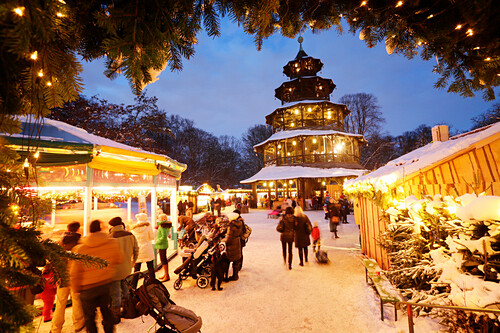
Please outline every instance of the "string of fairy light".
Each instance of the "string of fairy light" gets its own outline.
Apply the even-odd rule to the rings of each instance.
[[[460,31],[460,30],[464,31],[465,38],[471,37],[475,35],[475,31],[470,27],[468,28],[465,23],[458,23],[454,28],[454,30]],[[369,1],[362,1],[358,8],[364,8],[367,10],[371,10],[369,5]],[[394,8],[400,8],[405,5],[405,1],[397,1],[394,6]],[[491,62],[494,58],[491,56],[486,56],[482,59],[486,62]],[[419,40],[415,43],[419,46],[426,45],[427,43],[421,40]],[[437,14],[436,15],[431,13],[425,18],[428,20],[435,18]],[[360,34],[360,39],[365,39],[365,32],[362,30]],[[476,51],[482,49],[481,45],[471,48]],[[390,54],[392,54],[393,48],[389,47],[388,46],[387,51]],[[358,18],[353,16],[352,21],[357,22]],[[395,34],[387,38],[389,39],[394,38]],[[497,76],[500,76],[500,73],[497,73]],[[339,17],[343,17],[342,13]],[[386,38],[386,45],[388,43]],[[414,14],[418,14],[416,11]]]

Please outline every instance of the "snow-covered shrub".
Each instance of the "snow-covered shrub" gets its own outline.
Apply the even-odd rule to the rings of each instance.
[[[401,202],[394,201],[392,207],[386,209],[386,216],[390,221],[387,230],[380,239],[381,245],[387,250],[390,260],[390,268],[387,273],[393,284],[402,290],[411,301],[476,308],[500,308],[500,197],[492,196],[478,196],[469,194],[455,199],[438,195],[420,200],[412,196]],[[416,309],[417,314],[431,313],[440,316],[454,332],[488,328],[499,329],[498,319],[495,315],[466,312],[450,316],[450,311],[440,310]]]

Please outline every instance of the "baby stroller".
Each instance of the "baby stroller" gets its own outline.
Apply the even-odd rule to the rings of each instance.
[[[187,258],[174,272],[178,276],[173,285],[175,290],[180,290],[184,280],[190,276],[196,280],[196,285],[200,288],[205,288],[209,285],[211,273],[212,256],[217,248],[222,252],[225,251],[225,244],[220,241],[224,234],[224,233],[220,228],[214,227],[210,233],[206,236],[202,236],[199,241],[198,246],[195,250],[189,249],[185,249],[184,252],[190,253]]]
[[[195,333],[200,331],[202,324],[202,319],[192,311],[181,306],[176,305],[171,299],[168,291],[164,285],[156,279],[151,278],[146,274],[141,272],[137,272],[126,278],[129,291],[129,297],[125,305],[133,307],[136,312],[135,318],[141,315],[150,315],[155,319],[156,323],[148,329],[148,332],[157,324],[161,327],[154,332],[169,333]],[[129,278],[137,274],[145,279],[142,286],[136,289],[132,285]]]

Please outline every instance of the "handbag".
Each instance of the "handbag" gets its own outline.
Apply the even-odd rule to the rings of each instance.
[[[282,220],[281,219],[276,228],[276,229],[279,233],[283,233],[284,231],[284,225]]]
[[[332,216],[331,218],[331,222],[337,224],[339,223],[339,217],[337,216]]]

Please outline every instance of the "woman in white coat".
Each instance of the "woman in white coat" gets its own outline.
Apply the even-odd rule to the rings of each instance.
[[[154,259],[154,251],[152,242],[155,238],[153,230],[151,224],[147,220],[147,214],[143,213],[140,213],[136,215],[137,222],[131,227],[131,232],[136,238],[139,248],[139,252],[138,257],[134,266],[134,272],[140,271],[143,262],[145,262],[148,269],[148,273],[151,278],[155,278]],[[133,282],[134,289],[137,285],[138,278],[134,277]]]

